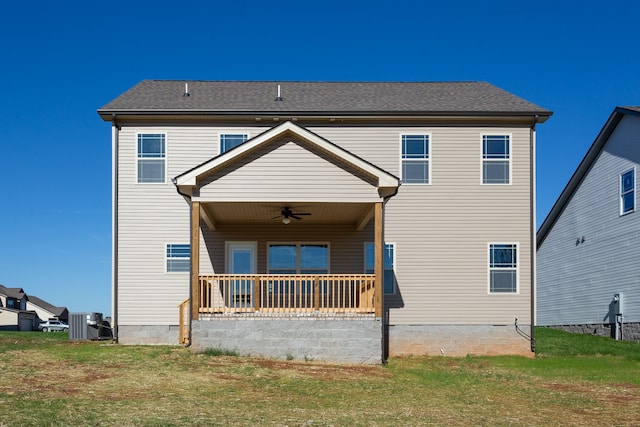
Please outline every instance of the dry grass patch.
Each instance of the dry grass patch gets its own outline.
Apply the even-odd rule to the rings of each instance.
[[[392,359],[387,366],[358,366],[197,354],[180,347],[153,346],[123,346],[92,342],[74,343],[45,334],[21,337],[0,332],[0,425],[51,426],[181,426],[188,425],[361,426],[436,425],[463,426],[473,425],[500,426],[601,426],[616,420],[617,425],[636,426],[640,417],[640,371],[631,351],[628,356],[599,356],[593,359],[567,358],[550,355],[537,359],[488,357],[447,358],[443,357],[412,357]],[[603,362],[616,365],[616,370],[601,368]]]

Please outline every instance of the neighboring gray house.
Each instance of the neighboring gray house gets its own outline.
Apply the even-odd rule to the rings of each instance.
[[[97,111],[112,127],[113,177],[113,327],[120,344],[190,343],[194,349],[217,347],[255,355],[376,363],[389,355],[422,354],[532,354],[533,294],[535,251],[535,159],[536,125],[547,120],[552,113],[485,82],[407,83],[371,82],[147,81],[138,84]]]
[[[607,121],[537,233],[537,325],[551,326],[574,332],[582,332],[640,341],[640,219],[636,196],[638,168],[640,164],[640,107],[617,107]]]

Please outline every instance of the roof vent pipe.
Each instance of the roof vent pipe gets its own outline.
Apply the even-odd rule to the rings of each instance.
[[[185,97],[189,97],[190,95],[188,88],[188,83],[185,83],[185,90],[182,96]]]
[[[276,102],[279,101],[283,101],[283,98],[281,96],[281,87],[278,83],[277,88],[277,96],[275,100]]]

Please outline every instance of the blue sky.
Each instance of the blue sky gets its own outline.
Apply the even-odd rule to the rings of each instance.
[[[111,133],[109,123],[103,123],[95,111],[142,79],[383,81],[486,81],[555,112],[549,121],[538,127],[538,225],[544,218],[616,105],[640,105],[640,85],[638,81],[640,33],[637,29],[640,2],[629,0],[610,2],[586,0],[520,2],[516,1],[379,1],[268,2],[150,1],[75,1],[54,2],[37,0],[26,2],[4,2],[0,8],[0,74],[3,86],[0,98],[0,168],[4,183],[0,199],[0,284],[21,288],[56,305],[65,305],[73,312],[95,311],[110,315],[111,211]]]

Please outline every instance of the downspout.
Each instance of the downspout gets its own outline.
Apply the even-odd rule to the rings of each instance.
[[[382,289],[383,294],[381,299],[382,307],[382,364],[387,364],[388,360],[387,358],[388,352],[388,340],[389,320],[385,310],[384,309],[384,302],[385,298],[384,291],[384,286],[383,284]],[[398,181],[398,185],[393,193],[387,196],[383,197],[382,232],[382,249],[384,252],[385,242],[385,207],[388,200],[395,196],[399,192],[400,181]],[[384,256],[383,261],[384,263]],[[383,269],[384,271],[384,264]]]
[[[530,131],[530,218],[531,234],[530,239],[531,243],[530,248],[531,265],[530,269],[531,281],[531,313],[530,336],[531,351],[535,354],[535,325],[536,303],[536,289],[537,285],[536,274],[537,267],[536,246],[536,124],[540,116],[535,115]]]
[[[187,199],[190,207],[190,211],[193,209],[192,204],[192,200],[191,196],[185,193],[181,192],[176,179],[172,177],[172,182],[176,187],[177,193]],[[192,340],[191,334],[192,328],[192,317],[190,313],[188,317],[189,319],[189,342],[187,347],[191,346]],[[190,264],[190,276],[189,291],[189,295],[190,301],[193,301],[194,296],[192,295],[192,291],[193,287],[191,281],[191,262]],[[190,231],[194,225],[191,222],[192,215],[190,213],[189,217],[190,223]],[[189,306],[189,310],[191,310],[191,306]],[[189,255],[192,256],[192,254]]]
[[[117,124],[115,112],[112,116],[112,208],[112,298],[112,331],[114,343],[118,341],[118,250],[118,185],[119,137],[119,132],[120,128]]]

